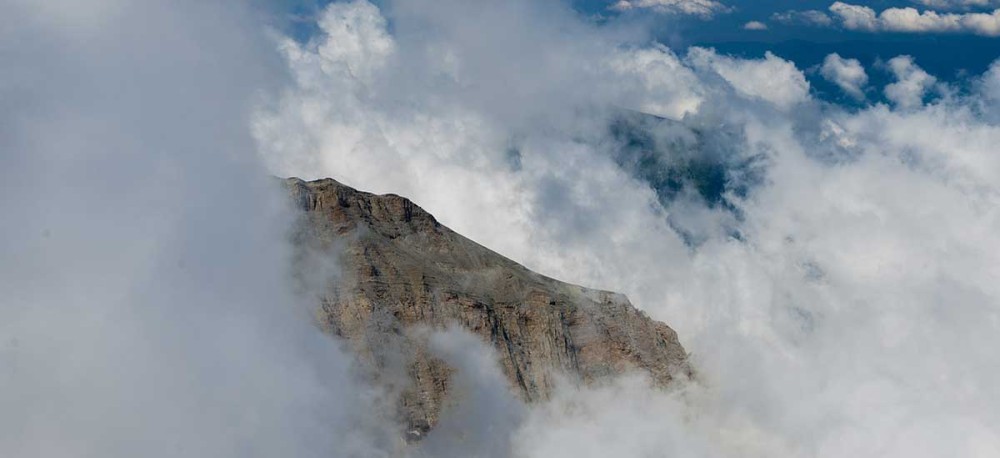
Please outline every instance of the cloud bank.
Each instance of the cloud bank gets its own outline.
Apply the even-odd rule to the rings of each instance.
[[[915,3],[931,8],[950,10],[967,10],[977,8],[984,8],[1000,6],[1000,2],[996,0],[911,0]]]
[[[331,17],[377,14],[392,22],[391,32],[379,19],[352,34],[386,36],[393,43],[375,52],[351,51],[340,57],[319,50],[340,45],[324,32],[306,44],[286,40],[282,46],[296,82],[255,118],[255,131],[267,163],[282,174],[328,175],[364,189],[408,195],[456,230],[538,271],[580,284],[624,291],[638,307],[676,327],[697,365],[701,381],[666,393],[649,390],[640,379],[586,389],[566,387],[550,403],[528,408],[513,426],[500,430],[512,443],[500,453],[521,456],[639,455],[789,457],[993,455],[999,453],[1000,371],[992,348],[998,347],[1000,296],[996,281],[1000,241],[996,233],[1000,165],[992,151],[1000,141],[994,71],[975,79],[971,94],[945,89],[931,102],[909,96],[921,73],[901,59],[888,66],[899,77],[891,106],[877,103],[849,110],[815,100],[801,71],[776,55],[745,61],[700,48],[677,53],[611,23],[600,26],[581,21],[573,11],[529,1],[477,2],[398,0],[376,12],[366,1],[335,3],[326,12]],[[847,59],[831,64],[829,74],[860,85],[857,69]],[[373,69],[366,76],[340,70],[348,61]],[[661,117],[644,117],[629,110],[648,110]]]
[[[940,13],[931,10],[919,11],[912,7],[886,9],[879,13],[867,6],[850,4],[838,1],[832,4],[829,9],[845,29],[872,32],[935,33],[969,33],[986,36],[1000,36],[1000,9],[987,13]]]
[[[882,89],[893,103],[846,109],[815,100],[801,71],[775,54],[747,61],[699,48],[679,52],[654,43],[627,24],[594,25],[560,4],[529,1],[397,0],[379,8],[363,0],[332,3],[317,22],[321,32],[306,44],[284,38],[277,44],[291,81],[282,81],[253,11],[238,3],[123,4],[109,0],[85,5],[17,2],[0,6],[0,54],[11,70],[0,76],[1,269],[0,348],[0,453],[4,456],[506,456],[875,457],[998,456],[1000,449],[1000,369],[994,349],[1000,346],[1000,234],[1000,158],[993,152],[1000,141],[1000,63],[970,80],[966,92],[938,84],[911,59],[896,57],[886,65],[898,80]],[[527,407],[508,397],[490,351],[454,329],[430,337],[436,351],[453,364],[462,400],[420,446],[401,449],[371,387],[355,379],[335,342],[317,332],[308,317],[313,298],[289,277],[288,211],[266,174],[332,177],[363,189],[407,195],[455,229],[542,273],[585,285],[626,292],[636,305],[677,329],[698,370],[698,380],[658,392],[639,376],[585,389],[568,384],[547,403]],[[835,61],[832,76],[856,74],[850,61]]]
[[[283,194],[257,160],[247,124],[250,104],[259,91],[277,87],[279,64],[253,10],[238,2],[108,2],[5,2],[0,8],[0,59],[6,69],[0,79],[0,214],[0,407],[0,455],[7,457],[124,457],[385,456],[394,447],[384,423],[375,421],[374,390],[356,381],[349,371],[350,359],[312,324],[312,298],[301,295],[289,274],[291,251],[286,241],[293,215],[285,205]]]

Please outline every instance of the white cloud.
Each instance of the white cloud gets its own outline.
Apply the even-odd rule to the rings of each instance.
[[[748,30],[755,30],[759,31],[763,30],[767,30],[768,28],[767,24],[759,21],[751,21],[744,24],[743,29]]]
[[[983,118],[995,124],[1000,123],[1000,59],[994,61],[983,75],[973,78],[971,86],[975,94],[978,94],[978,98],[973,106],[977,113],[980,113]]]
[[[623,51],[610,57],[607,64],[612,73],[620,79],[621,84],[618,88],[634,93],[629,97],[635,100],[626,106],[647,113],[674,119],[682,119],[685,115],[697,112],[704,98],[703,90],[699,89],[700,83],[696,75],[680,61],[673,51],[663,46],[652,47]]]
[[[921,106],[926,95],[935,85],[937,80],[915,64],[912,56],[897,56],[887,62],[887,66],[896,78],[896,82],[886,86],[884,91],[887,98],[903,109],[907,109]]]
[[[489,351],[457,334],[435,336],[435,349],[459,369],[460,403],[434,434],[435,456],[596,456],[669,453],[681,457],[1000,456],[1000,374],[994,349],[1000,346],[1000,156],[995,63],[963,96],[952,94],[923,104],[928,78],[906,58],[889,62],[899,81],[893,104],[847,110],[812,100],[800,71],[776,56],[746,60],[695,49],[683,60],[665,46],[635,46],[637,33],[586,23],[560,4],[525,0],[485,3],[450,0],[411,0],[394,2],[392,28],[366,1],[334,5],[313,43],[282,42],[285,61],[294,80],[253,116],[258,146],[274,173],[337,177],[363,189],[408,195],[462,233],[542,272],[568,281],[626,292],[638,307],[675,327],[694,358],[699,380],[662,393],[633,378],[586,389],[566,384],[548,403],[527,407],[504,397]],[[285,281],[285,215],[245,139],[245,99],[272,78],[259,75],[268,44],[252,37],[253,11],[199,2],[163,7],[129,5],[112,15],[66,29],[27,3],[0,7],[0,54],[11,69],[0,83],[0,163],[0,261],[0,384],[2,456],[177,456],[254,456],[393,456],[397,444],[382,433],[393,425],[370,418],[369,392],[349,377],[346,359],[293,310],[302,302]],[[615,158],[629,140],[606,129],[624,108],[659,109],[674,120],[645,119],[635,140],[663,165],[698,159],[723,166],[724,205],[709,206],[688,188],[665,200],[656,192],[700,168],[674,175],[654,163],[646,176]],[[696,228],[697,244],[679,232]]]
[[[833,53],[826,57],[820,71],[821,75],[826,79],[835,84],[850,96],[858,100],[862,100],[865,98],[864,89],[868,81],[868,77],[863,66],[857,59],[844,59],[839,54]]]
[[[475,335],[460,327],[452,327],[430,332],[428,338],[430,350],[454,369],[448,389],[453,398],[462,401],[445,406],[439,424],[405,456],[455,458],[474,456],[502,458],[512,456],[511,450],[517,443],[511,439],[522,422],[527,409],[509,390],[510,383],[501,370],[492,347]]]
[[[823,11],[813,10],[798,11],[796,10],[789,10],[787,11],[772,14],[771,19],[774,21],[785,24],[799,24],[823,27],[833,26],[833,19]]]
[[[583,390],[567,385],[557,391],[554,399],[529,412],[514,441],[515,455],[530,458],[556,457],[597,458],[613,456],[622,457],[663,456],[690,458],[717,456],[718,450],[712,438],[691,430],[680,417],[663,413],[685,411],[683,393],[662,394],[652,390],[647,381],[634,376],[606,386]],[[644,418],[656,420],[636,422],[634,418]]]
[[[912,2],[931,8],[950,10],[967,10],[975,8],[984,8],[1000,6],[1000,1],[996,0],[912,0]]]
[[[809,92],[809,84],[802,73],[792,62],[784,60],[767,51],[763,59],[751,60],[738,59],[716,54],[713,50],[701,48],[691,48],[688,57],[696,67],[706,68],[718,73],[723,78],[739,93],[745,96],[765,100],[782,109],[789,109],[807,99]]]
[[[376,455],[391,425],[374,422],[373,389],[357,383],[349,371],[350,359],[312,322],[312,297],[301,297],[290,275],[291,248],[286,242],[293,216],[280,189],[253,154],[254,144],[247,129],[248,107],[261,90],[276,90],[283,69],[253,10],[238,2],[169,1],[165,2],[55,2],[5,2],[0,5],[0,59],[13,70],[0,77],[0,189],[0,207],[0,361],[0,455],[7,457],[211,457]]]
[[[564,388],[548,403],[528,408],[510,435],[513,452],[522,456],[598,456],[669,452],[677,456],[765,457],[992,456],[1000,452],[1000,436],[992,426],[1000,422],[1000,376],[992,349],[998,345],[1000,237],[997,233],[1000,158],[993,154],[1000,130],[981,114],[984,96],[940,98],[929,104],[882,105],[846,110],[813,101],[800,70],[775,56],[746,60],[695,49],[683,60],[661,46],[639,47],[606,33],[613,28],[574,26],[576,14],[523,0],[490,4],[480,23],[457,2],[400,2],[394,12],[394,53],[366,85],[356,87],[333,72],[323,84],[292,86],[275,109],[257,119],[262,150],[286,173],[330,174],[365,189],[409,195],[463,233],[539,271],[578,283],[626,292],[637,306],[674,326],[693,355],[701,383],[667,393],[652,391],[634,379],[592,389]],[[649,123],[643,143],[665,163],[692,157],[758,166],[761,176],[744,192],[730,187],[726,199],[740,218],[682,193],[661,202],[646,179],[613,160],[623,141],[607,134],[608,106],[656,106],[661,103],[677,122]],[[676,228],[698,227],[700,242],[689,246]],[[978,90],[990,91],[993,78],[984,76]],[[290,137],[302,142],[301,152],[286,143]],[[899,67],[904,80],[919,73]],[[313,72],[313,63],[294,72]]]
[[[385,30],[386,22],[375,5],[363,4],[353,5],[334,3],[324,11],[317,24],[329,37],[328,41],[317,48],[317,54],[326,65],[343,65],[342,69],[332,68],[322,68],[325,73],[341,71],[360,81],[368,80],[378,70],[383,66],[385,61],[393,51],[394,43]]]
[[[625,11],[637,9],[648,9],[658,13],[699,15],[697,16],[708,17],[721,13],[729,12],[731,9],[725,5],[715,0],[620,0],[611,6],[612,10]]]
[[[874,32],[935,33],[969,33],[987,36],[1000,36],[1000,8],[990,13],[939,13],[931,10],[919,11],[913,8],[888,8],[879,13],[866,6],[848,4],[838,1],[830,6],[830,11],[840,19],[842,26],[847,29]]]
[[[829,9],[833,14],[839,18],[843,27],[854,30],[875,31],[879,29],[880,25],[875,10],[867,6],[847,4],[839,1],[832,4]]]

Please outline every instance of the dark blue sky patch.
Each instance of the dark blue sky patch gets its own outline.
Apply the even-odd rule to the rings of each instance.
[[[742,0],[721,1],[732,10],[707,19],[695,16],[658,14],[644,8],[620,14],[608,7],[615,2],[608,0],[569,0],[570,4],[584,17],[596,22],[623,21],[641,22],[650,28],[652,38],[671,47],[680,53],[691,46],[711,47],[721,53],[744,58],[761,58],[768,51],[793,62],[806,73],[816,96],[826,101],[853,107],[883,100],[881,88],[892,82],[892,76],[878,65],[898,55],[912,55],[919,66],[942,81],[961,84],[971,75],[982,74],[992,62],[1000,57],[1000,38],[984,37],[965,34],[885,33],[870,33],[845,30],[835,25],[824,27],[801,24],[786,24],[772,19],[773,14],[791,11],[817,10],[828,14],[832,0]],[[829,53],[837,53],[846,58],[858,59],[865,67],[869,77],[868,100],[859,102],[845,96],[839,89],[822,78],[814,71]],[[306,41],[317,32],[315,20],[329,0],[284,0],[278,4],[286,13],[276,26],[297,40]],[[878,12],[891,7],[909,7],[926,8],[907,0],[859,0],[846,3],[869,6]],[[745,30],[742,26],[749,21],[767,22],[769,29],[764,31]],[[372,0],[379,7],[387,6],[392,0]]]
[[[829,8],[834,0],[742,0],[722,2],[732,8],[732,12],[719,14],[709,19],[688,16],[660,15],[644,10],[629,12],[625,15],[641,16],[652,24],[653,38],[681,52],[691,46],[711,47],[721,53],[744,58],[762,58],[767,51],[795,63],[798,68],[805,71],[816,95],[824,100],[850,106],[859,104],[834,86],[808,70],[819,66],[828,54],[837,53],[846,58],[858,59],[867,69],[871,89],[867,102],[882,101],[881,87],[892,82],[891,74],[878,68],[878,64],[900,55],[912,55],[919,66],[940,80],[960,84],[970,76],[982,74],[992,62],[1000,58],[1000,38],[948,33],[872,33],[846,30],[834,24],[828,27],[800,24],[784,24],[771,19],[774,14],[790,11],[818,10],[830,15]],[[868,6],[878,12],[890,7],[914,7],[922,11],[927,8],[908,0],[859,0],[846,3]],[[619,15],[606,7],[610,2],[599,0],[578,0],[572,3],[584,14]],[[743,25],[750,21],[761,21],[769,25],[767,31],[744,30]]]

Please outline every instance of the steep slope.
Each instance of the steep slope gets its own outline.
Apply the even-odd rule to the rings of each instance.
[[[347,340],[364,368],[398,396],[399,415],[416,437],[433,427],[448,399],[450,368],[429,353],[416,330],[421,327],[436,329],[457,323],[493,345],[503,370],[515,392],[527,402],[543,399],[551,392],[557,373],[586,383],[631,370],[645,371],[657,384],[667,384],[676,373],[687,373],[686,355],[673,330],[636,310],[622,294],[587,289],[542,276],[444,227],[434,217],[404,197],[363,193],[329,179],[307,182],[292,177],[284,182],[296,204],[303,212],[296,239],[305,256],[334,257],[342,269],[325,280],[320,321],[327,330]]]

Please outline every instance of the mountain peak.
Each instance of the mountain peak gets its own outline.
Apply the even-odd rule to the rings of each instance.
[[[418,438],[436,424],[448,398],[452,369],[432,354],[414,330],[420,328],[441,329],[456,325],[468,330],[493,347],[513,393],[528,403],[549,397],[558,376],[587,384],[631,371],[645,372],[657,385],[666,385],[678,374],[690,374],[686,354],[673,330],[633,307],[623,294],[585,288],[543,276],[450,230],[413,202],[397,195],[377,195],[359,191],[328,178],[310,182],[290,177],[284,183],[302,215],[296,236],[301,261],[313,255],[334,260],[341,267],[338,273],[323,280],[319,320],[324,330],[344,338],[366,373],[395,393],[398,418]]]

